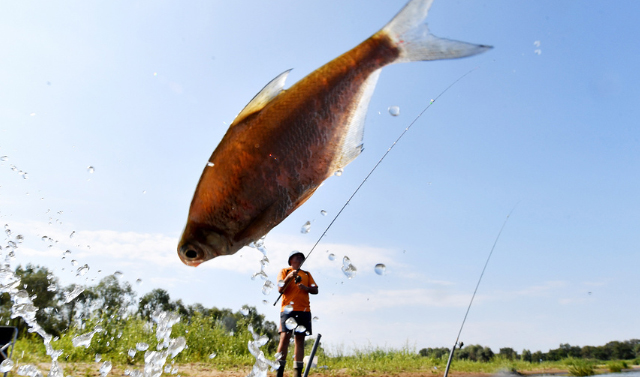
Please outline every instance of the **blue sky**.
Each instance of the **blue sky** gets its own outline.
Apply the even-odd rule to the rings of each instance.
[[[423,108],[461,75],[476,69],[438,99],[410,130],[356,196],[305,265],[317,280],[321,293],[312,299],[312,310],[320,319],[314,326],[330,348],[451,346],[484,262],[507,214],[516,207],[499,241],[462,334],[464,343],[545,351],[562,343],[589,345],[640,337],[638,316],[640,224],[640,157],[638,45],[635,41],[640,4],[588,2],[435,1],[427,21],[436,36],[495,46],[486,54],[459,60],[400,64],[384,68],[371,103],[365,128],[365,151],[338,177],[331,177],[308,202],[266,237],[270,265],[264,270],[273,281],[291,249],[306,253],[373,165]],[[237,310],[248,303],[276,322],[275,293],[263,296],[260,281],[249,279],[259,268],[260,253],[247,247],[234,256],[215,259],[195,269],[183,266],[174,252],[201,169],[233,118],[268,81],[291,67],[287,87],[377,31],[404,5],[404,0],[331,2],[274,1],[140,2],[6,2],[0,5],[0,152],[8,160],[0,162],[0,221],[25,238],[14,263],[46,264],[67,284],[96,280],[119,269],[141,295],[154,288],[166,288],[174,299]],[[91,267],[87,281],[75,277],[63,251]],[[339,269],[346,254],[358,269],[357,277],[348,281]],[[387,275],[375,275],[374,264],[386,263]],[[300,234],[300,227],[312,220],[311,233]],[[400,116],[388,115],[389,106],[400,106]],[[10,166],[28,173],[26,181]],[[44,235],[58,241],[49,248]]]

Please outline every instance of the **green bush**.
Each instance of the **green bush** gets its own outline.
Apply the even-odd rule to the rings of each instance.
[[[610,372],[614,373],[618,373],[622,371],[622,369],[623,369],[627,367],[626,362],[616,361],[612,361],[607,363],[607,367]]]
[[[574,376],[590,376],[595,374],[594,365],[590,362],[584,360],[576,359],[572,359],[568,364],[568,371],[569,375]]]

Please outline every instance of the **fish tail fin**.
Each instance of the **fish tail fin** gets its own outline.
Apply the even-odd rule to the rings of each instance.
[[[427,24],[423,23],[434,0],[411,0],[405,6],[381,31],[387,35],[400,50],[400,55],[394,63],[401,62],[435,60],[461,58],[481,53],[493,48],[490,46],[473,44],[436,37],[430,33]]]

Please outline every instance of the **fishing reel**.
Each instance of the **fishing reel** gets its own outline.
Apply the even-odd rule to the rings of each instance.
[[[301,281],[301,276],[296,276],[294,280],[296,284],[300,283]]]

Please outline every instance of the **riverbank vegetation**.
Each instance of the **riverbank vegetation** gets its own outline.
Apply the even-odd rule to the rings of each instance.
[[[239,310],[207,308],[199,304],[185,305],[179,300],[173,301],[165,290],[155,289],[139,299],[130,285],[113,275],[106,276],[94,286],[79,286],[59,287],[57,278],[45,268],[29,265],[16,267],[15,274],[21,278],[20,286],[28,293],[38,310],[35,315],[38,322],[53,338],[52,347],[63,351],[61,362],[94,365],[96,372],[99,367],[96,361],[110,361],[115,365],[134,369],[143,366],[145,349],[155,350],[158,342],[153,322],[153,313],[160,310],[179,314],[181,320],[172,327],[172,338],[185,337],[187,347],[169,362],[181,365],[197,363],[215,370],[249,370],[256,360],[249,352],[247,345],[253,338],[248,325],[258,334],[270,338],[262,349],[267,357],[273,360],[278,342],[277,325],[258,313],[255,307],[245,305]],[[524,350],[519,352],[508,347],[500,348],[496,354],[489,346],[467,345],[456,350],[451,371],[469,373],[494,373],[500,370],[541,373],[561,370],[577,376],[591,375],[598,369],[615,372],[640,364],[640,339],[613,341],[601,346],[574,346],[563,344],[547,352]],[[334,375],[397,374],[401,372],[442,375],[450,352],[448,348],[424,348],[419,350],[407,346],[401,349],[368,348],[347,350],[326,349],[321,345],[318,351],[318,372]],[[13,360],[20,364],[49,361],[41,336],[29,332],[21,318],[11,318],[13,302],[6,292],[0,298],[0,323],[19,327],[19,337],[13,351]],[[98,330],[86,346],[73,346],[73,338]],[[69,300],[70,294],[83,290],[75,299]],[[308,354],[314,339],[308,339]]]

